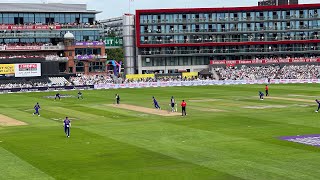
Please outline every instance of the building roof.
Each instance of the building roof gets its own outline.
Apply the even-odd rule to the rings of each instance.
[[[96,13],[94,14],[100,13],[100,11],[90,10],[87,9],[87,5],[85,4],[73,4],[53,3],[0,3],[0,12],[36,12],[40,13],[41,12],[60,13],[87,13]]]

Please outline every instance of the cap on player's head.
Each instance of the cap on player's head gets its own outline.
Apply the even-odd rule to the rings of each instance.
[[[173,95],[172,98],[174,98]]]
[[[151,98],[156,98],[154,96]]]
[[[68,117],[65,118],[68,119]]]

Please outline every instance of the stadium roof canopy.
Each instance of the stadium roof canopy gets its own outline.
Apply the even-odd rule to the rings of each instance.
[[[0,3],[0,12],[22,12],[49,13],[93,13],[97,14],[102,12],[101,11],[91,10],[87,10],[87,5],[85,4],[73,4],[53,3]]]

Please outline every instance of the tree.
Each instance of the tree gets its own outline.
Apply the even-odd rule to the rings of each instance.
[[[120,61],[124,62],[124,52],[123,48],[115,48],[111,49],[106,49],[107,57],[108,60],[115,60],[119,62]]]

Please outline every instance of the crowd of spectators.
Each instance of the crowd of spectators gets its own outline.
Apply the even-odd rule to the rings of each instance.
[[[279,65],[269,65],[265,66],[251,66],[231,67],[219,68],[215,68],[215,70],[221,80],[250,80],[271,79],[316,79],[320,78],[320,66],[316,65],[286,65],[282,67]]]
[[[131,79],[126,79],[122,82],[125,83],[130,83],[147,82],[165,82],[182,81],[187,81],[204,80],[211,80],[212,78],[213,77],[194,76],[188,77],[184,77],[180,75],[176,76],[157,76],[153,78],[149,78]]]
[[[79,75],[75,77],[72,77],[68,80],[74,85],[89,85],[100,84],[113,83],[113,79],[110,76],[106,75]]]
[[[129,79],[124,79],[110,75],[86,75],[78,74],[74,77],[72,77],[66,81],[68,85],[92,85],[96,84],[117,83],[127,83],[150,82],[191,81],[198,80],[213,80],[218,76],[220,80],[250,80],[273,79],[320,79],[320,65],[306,64],[308,65],[286,65],[282,66],[278,65],[254,66],[245,66],[245,65],[237,67],[222,67],[214,69],[217,76],[202,76],[184,77],[180,75],[170,76],[161,75],[157,75],[153,78]],[[0,80],[0,89],[9,88],[19,88],[42,87],[55,86],[49,81],[10,81]]]
[[[316,65],[303,65],[299,66],[291,65],[287,65],[282,68],[278,74],[277,80],[278,79],[316,79],[320,78],[320,66]]]
[[[246,66],[236,67],[216,68],[215,70],[220,78],[220,80],[249,80],[268,79],[275,79],[280,69],[280,66],[268,65],[270,66]]]

